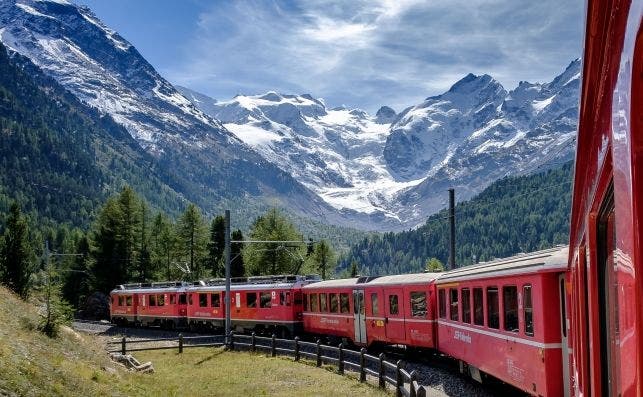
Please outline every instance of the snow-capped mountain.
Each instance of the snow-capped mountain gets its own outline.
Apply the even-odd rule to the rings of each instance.
[[[0,0],[0,39],[9,51],[21,54],[85,103],[112,117],[117,122],[123,125],[142,147],[155,156],[157,162],[149,167],[167,167],[174,176],[168,183],[173,189],[210,210],[224,199],[238,201],[259,199],[269,205],[276,203],[286,206],[301,214],[315,214],[341,223],[341,215],[317,196],[289,175],[266,160],[224,128],[220,122],[206,114],[191,102],[199,98],[185,98],[147,62],[133,46],[117,33],[106,26],[86,7],[81,7],[63,0]]]
[[[446,190],[455,186],[459,200],[470,198],[495,180],[504,176],[533,172],[571,158],[574,149],[580,69],[580,60],[575,60],[552,82],[544,84],[522,82],[509,93],[501,84],[488,75],[477,76],[470,74],[457,82],[444,94],[427,98],[423,103],[407,108],[397,115],[392,108],[384,106],[372,117],[362,110],[341,108],[327,109],[323,101],[307,95],[286,95],[273,92],[254,96],[237,96],[230,101],[218,102],[186,88],[179,89],[187,98],[199,98],[194,104],[219,121],[240,139],[253,147],[267,159],[292,175],[336,208],[370,214],[370,221],[382,228],[406,228],[418,225],[425,217],[445,206]]]
[[[447,187],[456,186],[458,199],[467,199],[496,179],[506,175],[532,172],[571,157],[574,148],[580,63],[574,60],[562,74],[547,84],[522,83],[509,92],[490,76],[467,75],[448,91],[398,113],[384,105],[373,117],[361,109],[327,108],[322,100],[306,95],[286,95],[273,92],[252,96],[241,96],[219,102],[203,94],[169,84],[121,35],[105,26],[89,9],[61,0],[0,0],[0,39],[10,51],[23,55],[85,103],[112,117],[125,127],[135,140],[158,160],[152,167],[166,167],[174,176],[167,183],[187,198],[207,208],[215,200],[275,200],[298,213],[332,223],[377,230],[397,230],[419,225],[427,216],[444,206]]]

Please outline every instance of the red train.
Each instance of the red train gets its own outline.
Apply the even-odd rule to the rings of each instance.
[[[588,1],[586,15],[585,49],[584,56],[570,234],[571,301],[573,393],[580,396],[643,396],[643,243],[642,239],[643,199],[643,30],[641,23],[643,12],[643,0],[614,0],[610,1]]]
[[[343,338],[359,345],[386,343],[435,349],[460,360],[462,370],[480,380],[488,373],[536,396],[643,396],[643,244],[641,231],[643,219],[643,58],[643,0],[592,1],[588,1],[584,58],[569,247],[532,253],[441,273],[334,280],[314,283],[304,279],[254,283],[248,280],[234,286],[233,325],[240,330],[285,330],[291,333],[301,327],[305,332]],[[174,285],[128,285],[112,291],[111,320],[123,323],[220,327],[223,315],[221,305],[223,293],[221,285]]]

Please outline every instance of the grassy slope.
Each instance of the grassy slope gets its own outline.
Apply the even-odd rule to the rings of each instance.
[[[237,395],[316,396],[367,395],[383,396],[387,395],[371,386],[360,384],[354,380],[306,365],[294,363],[285,358],[270,358],[265,356],[242,353],[230,353],[208,348],[188,349],[181,355],[174,351],[141,352],[136,356],[141,362],[152,361],[157,373],[151,375],[132,373],[120,369],[113,375],[103,371],[102,367],[120,368],[107,358],[104,347],[98,338],[87,335],[79,335],[67,328],[58,339],[50,339],[35,330],[39,318],[34,307],[20,300],[0,286],[0,395],[37,396],[96,396],[198,396],[202,395],[223,396]]]

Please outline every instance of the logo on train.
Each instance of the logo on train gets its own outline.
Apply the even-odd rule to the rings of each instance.
[[[468,334],[461,331],[456,330],[454,333],[454,339],[458,340],[471,344],[471,336]]]
[[[339,320],[337,319],[331,319],[324,317],[322,317],[320,321],[321,323],[325,323],[338,325],[339,324]]]

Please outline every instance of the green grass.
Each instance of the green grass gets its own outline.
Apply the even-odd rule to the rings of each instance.
[[[0,395],[37,396],[284,396],[347,396],[351,395],[384,396],[388,394],[368,384],[361,384],[349,377],[339,375],[328,369],[322,369],[303,363],[294,363],[290,358],[273,358],[260,354],[225,352],[221,349],[205,348],[185,349],[182,355],[174,350],[140,352],[134,355],[141,362],[152,361],[156,372],[152,374],[139,374],[126,371],[108,359],[103,342],[95,337],[65,329],[57,339],[50,339],[36,330],[39,319],[35,307],[22,301],[0,286]],[[105,367],[117,368],[115,375],[104,371]]]

